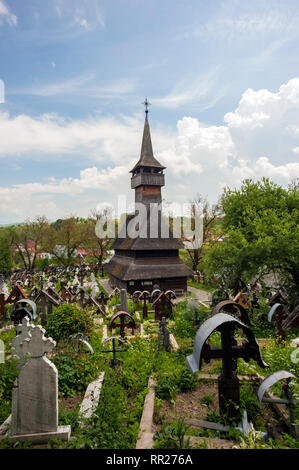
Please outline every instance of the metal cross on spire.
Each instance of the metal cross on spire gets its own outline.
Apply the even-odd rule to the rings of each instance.
[[[147,97],[143,103],[142,103],[145,107],[145,113],[148,114],[148,108],[151,104],[147,99]]]

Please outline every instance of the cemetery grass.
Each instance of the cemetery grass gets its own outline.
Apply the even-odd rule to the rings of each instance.
[[[299,439],[291,438],[284,422],[275,413],[268,404],[262,404],[261,410],[256,397],[257,384],[256,379],[258,375],[267,376],[276,370],[283,369],[289,370],[299,377],[299,364],[294,364],[291,360],[291,354],[294,349],[290,347],[291,338],[298,337],[298,329],[287,331],[286,340],[278,342],[274,339],[273,327],[264,328],[264,322],[259,318],[255,318],[255,328],[258,333],[262,333],[263,338],[259,339],[259,343],[263,358],[269,367],[265,369],[260,368],[252,359],[248,364],[242,359],[238,359],[238,376],[245,375],[253,379],[248,383],[242,383],[240,392],[241,396],[241,406],[247,410],[249,420],[254,423],[255,429],[264,431],[266,423],[272,427],[276,440],[267,442],[245,439],[239,432],[227,434],[206,429],[194,428],[186,429],[186,435],[218,438],[229,438],[235,441],[235,445],[239,445],[243,448],[283,448],[288,447],[299,448]],[[200,381],[192,390],[175,393],[170,393],[168,397],[161,397],[158,390],[155,406],[155,424],[156,438],[155,447],[162,448],[167,444],[176,447],[174,437],[178,423],[189,418],[194,418],[229,424],[226,417],[219,415],[217,381]],[[192,352],[194,335],[196,331],[190,320],[194,317],[194,313],[188,304],[188,300],[178,304],[173,322],[169,322],[169,327],[173,332],[180,347],[180,350],[185,357]],[[220,374],[222,369],[221,361],[217,360],[203,366],[197,374]],[[221,345],[219,332],[214,332],[209,339],[210,344],[216,346]],[[283,398],[283,392],[280,382],[271,388],[271,392],[276,396]],[[204,308],[200,308],[198,317],[201,322],[210,315],[211,311]],[[298,399],[299,393],[299,384],[295,381],[292,387],[294,397]],[[298,406],[295,411],[295,422],[299,424]],[[244,337],[240,336],[236,339],[241,342]],[[217,440],[215,447],[222,446]],[[168,437],[172,431],[172,438]],[[165,439],[165,427],[166,429],[166,442]]]
[[[76,353],[62,338],[58,338],[58,346],[50,359],[56,364],[59,376],[59,425],[72,425],[72,440],[68,442],[53,441],[43,447],[54,448],[127,449],[135,448],[145,397],[148,391],[148,378],[153,375],[156,381],[155,420],[155,430],[158,434],[155,445],[160,448],[191,445],[187,438],[191,436],[214,438],[229,438],[232,444],[249,448],[263,444],[253,441],[244,441],[237,433],[226,435],[209,430],[185,426],[183,420],[189,417],[224,422],[226,420],[218,414],[218,402],[217,381],[198,381],[197,374],[193,377],[185,364],[186,356],[192,353],[196,329],[193,325],[194,311],[187,300],[178,304],[168,325],[169,329],[174,335],[179,345],[179,350],[175,352],[158,351],[156,334],[158,325],[149,321],[151,317],[143,322],[148,338],[141,338],[136,335],[131,338],[127,347],[127,352],[117,354],[121,364],[113,370],[110,366],[111,354],[102,354],[102,329],[90,327],[89,334],[90,342],[94,350],[94,355]],[[246,375],[254,377],[258,374],[268,376],[273,370],[284,369],[290,370],[299,376],[299,365],[291,362],[290,355],[293,350],[288,344],[294,333],[289,334],[286,341],[279,343],[273,339],[273,331],[268,332],[256,321],[255,327],[265,334],[260,342],[263,359],[270,365],[269,369],[260,369],[253,360],[247,364],[242,359],[238,359],[238,375]],[[263,405],[262,411],[258,408],[253,384],[242,384],[241,391],[244,405],[258,430],[262,430],[266,422],[271,424],[280,439],[267,445],[272,449],[278,446],[299,448],[298,440],[293,440],[285,436],[283,425],[267,405]],[[10,341],[15,334],[14,330],[0,332],[0,337],[7,346],[7,362],[0,365],[0,390],[2,422],[10,415],[12,385],[17,373],[13,360],[9,358],[10,352]],[[90,423],[80,429],[78,413],[87,385],[98,377],[101,371],[106,372],[98,407]],[[219,374],[221,370],[221,361],[211,361],[210,365],[205,363],[199,373]],[[199,321],[204,321],[212,312],[208,309],[201,307],[198,314]],[[220,334],[216,332],[211,335],[209,342],[213,345],[220,345]],[[278,397],[282,391],[278,384],[273,390]],[[59,324],[59,332],[65,331],[63,325]],[[0,446],[10,446],[9,442],[3,442]],[[214,445],[221,447],[221,443],[215,441]],[[104,321],[107,325],[109,317]],[[140,316],[142,322],[142,309]]]
[[[176,394],[175,398],[162,400],[157,397],[155,403],[154,426],[154,430],[156,438],[155,443],[155,448],[164,448],[165,444],[163,440],[163,435],[166,427],[175,427],[179,421],[185,422],[189,419],[196,419],[221,423],[224,425],[237,425],[238,422],[233,423],[224,415],[219,415],[217,381],[213,380],[199,380],[193,390],[181,392]],[[265,424],[271,426],[275,439],[282,441],[287,430],[285,425],[276,415],[269,406],[263,404],[262,409],[260,409],[255,394],[257,386],[242,383],[240,392],[241,396],[241,403],[246,409],[248,413],[248,420],[253,423],[255,430],[265,430]],[[231,448],[241,442],[242,434],[238,431],[220,432],[209,429],[194,427],[191,424],[186,431],[186,437],[193,436],[204,438],[204,441],[200,441],[191,446],[195,448],[205,446],[204,443],[207,437],[210,440],[208,444],[209,448]],[[201,372],[207,374],[211,373],[211,365],[205,365]],[[168,446],[174,447],[174,441],[168,438]],[[297,445],[299,448],[299,441]]]
[[[206,283],[202,283],[191,280],[193,281],[189,281],[188,279],[187,284],[188,286],[196,288],[200,290],[203,290],[207,292],[212,293],[215,289],[215,287],[211,285]]]

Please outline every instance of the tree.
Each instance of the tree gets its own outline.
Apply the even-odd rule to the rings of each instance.
[[[210,205],[207,199],[198,194],[197,195],[190,205],[191,229],[195,230],[195,217],[202,217],[202,239],[199,247],[194,239],[189,240],[186,248],[192,264],[192,268],[195,272],[197,270],[209,248],[219,241],[223,235],[223,231],[219,223],[222,211],[220,203],[214,205]]]
[[[83,221],[78,221],[76,217],[72,216],[67,218],[59,220],[59,224],[55,223],[50,226],[44,246],[45,250],[51,254],[64,266],[69,266],[76,255],[77,249],[82,247],[86,238],[86,225]]]
[[[286,189],[275,184],[268,179],[264,178],[256,183],[251,180],[245,180],[239,190],[226,190],[223,196],[222,203],[224,215],[222,222],[223,228],[227,233],[227,238],[213,247],[207,255],[204,263],[209,274],[216,273],[226,279],[227,284],[232,284],[239,276],[248,281],[254,275],[262,276],[270,272],[279,273],[283,285],[287,290],[294,302],[299,299],[299,190],[298,182],[293,183]]]
[[[9,239],[9,244],[13,251],[18,254],[23,264],[25,269],[32,270],[35,266],[37,255],[43,251],[43,247],[49,230],[49,222],[45,216],[38,216],[32,220],[28,219],[22,224],[18,226],[12,226],[7,229],[7,235]]]
[[[3,273],[7,274],[11,271],[12,265],[12,257],[10,245],[9,235],[5,229],[0,230],[0,272]]]
[[[100,223],[102,224],[104,230],[107,229],[108,223],[112,221],[111,209],[105,208],[100,211],[95,209],[91,211],[91,216],[87,222],[87,229],[85,242],[84,246],[88,251],[91,256],[96,259],[99,268],[102,268],[103,262],[107,255],[107,253],[111,246],[112,236],[108,231],[106,236],[100,233],[96,228],[97,224]]]

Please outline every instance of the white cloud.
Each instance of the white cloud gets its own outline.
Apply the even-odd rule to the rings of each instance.
[[[16,26],[18,21],[17,16],[14,14],[10,12],[9,8],[8,8],[3,0],[0,0],[0,25],[5,21],[11,26]]]
[[[77,120],[67,121],[55,114],[44,115],[34,118],[24,114],[12,117],[7,113],[0,113],[0,157],[4,158],[10,155],[17,156],[22,159],[38,155],[40,159],[44,155],[51,155],[51,161],[54,158],[61,159],[62,154],[73,158],[84,155],[86,160],[91,160],[95,162],[102,162],[123,163],[124,159],[130,164],[134,164],[134,159],[138,156],[142,135],[143,121],[135,117],[123,117],[118,119],[111,117],[88,118],[87,120]],[[157,149],[163,150],[170,145],[170,136],[162,129],[155,132],[154,142]]]
[[[166,184],[162,196],[170,202],[187,202],[198,193],[208,196],[214,202],[224,186],[238,187],[244,178],[259,179],[265,175],[279,184],[286,185],[299,175],[299,79],[295,78],[280,87],[277,92],[266,90],[248,90],[244,92],[235,111],[225,114],[223,125],[205,125],[193,117],[184,117],[178,121],[176,135],[164,128],[151,126],[154,154],[167,169],[165,174]],[[67,121],[56,115],[46,115],[36,118],[23,115],[12,117],[4,112],[0,117],[0,156],[4,157],[18,155],[24,162],[35,153],[46,158],[66,158],[69,154],[72,159],[84,155],[85,159],[80,161],[83,168],[78,177],[57,179],[49,178],[47,182],[35,182],[0,188],[0,213],[21,218],[29,214],[36,215],[39,207],[46,207],[53,219],[75,211],[87,215],[91,208],[104,201],[112,204],[119,193],[133,196],[129,181],[129,171],[138,159],[142,137],[143,121],[136,117],[107,118]],[[93,189],[98,196],[91,195]]]
[[[257,127],[264,127],[276,125],[279,121],[281,124],[286,117],[285,114],[289,113],[293,110],[298,110],[299,98],[299,78],[292,78],[287,84],[281,86],[277,94],[266,89],[255,91],[251,89],[246,90],[241,99],[239,105],[235,111],[228,113],[224,116],[224,120],[230,128],[243,128],[251,130]]]
[[[161,159],[170,170],[177,176],[196,173],[200,174],[210,165],[217,165],[221,167],[226,164],[229,156],[233,151],[234,145],[227,127],[223,126],[204,126],[198,122],[195,118],[186,117],[178,121],[177,130],[178,128],[178,135],[175,141],[175,146],[160,153]]]
[[[9,188],[5,187],[0,187],[0,214],[5,214],[9,213],[9,218],[13,221],[23,220],[26,213],[26,217],[33,217],[37,215],[46,215],[48,218],[53,219],[67,215],[67,212],[87,216],[90,211],[96,206],[100,207],[104,204],[98,201],[97,197],[90,198],[89,194],[91,190],[97,190],[100,192],[106,192],[112,197],[116,187],[117,191],[126,190],[126,176],[128,176],[129,167],[118,166],[113,168],[108,168],[100,170],[96,167],[92,167],[81,170],[79,178],[64,178],[60,180],[50,177],[46,183],[33,182],[35,183],[16,184]],[[57,202],[62,196],[63,204]],[[109,205],[108,201],[105,206]]]

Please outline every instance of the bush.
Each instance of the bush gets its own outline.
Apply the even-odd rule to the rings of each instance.
[[[90,311],[81,309],[77,304],[64,304],[54,308],[52,313],[48,318],[48,322],[46,327],[47,335],[51,337],[56,341],[63,339],[69,338],[69,336],[80,332],[84,335],[90,338],[93,334],[94,330],[93,318]]]
[[[74,355],[62,353],[57,355],[52,359],[58,370],[58,384],[60,396],[68,397],[72,397],[80,393],[84,394],[85,390],[89,383],[97,378],[101,370],[103,370],[103,364],[98,355],[80,354],[74,354]]]
[[[169,371],[163,371],[157,374],[157,386],[155,387],[156,391],[157,397],[161,399],[169,399],[173,400],[176,393],[183,392],[187,392],[193,390],[198,382],[197,377],[192,375],[187,367],[183,365],[176,364],[174,368],[169,367]]]
[[[174,314],[175,324],[173,332],[176,336],[183,338],[191,338],[195,336],[196,330],[193,325],[193,321],[195,320],[196,312],[197,312],[198,321],[202,322],[208,315],[208,311],[203,307],[198,307],[195,303],[186,300],[179,303],[176,308]]]

